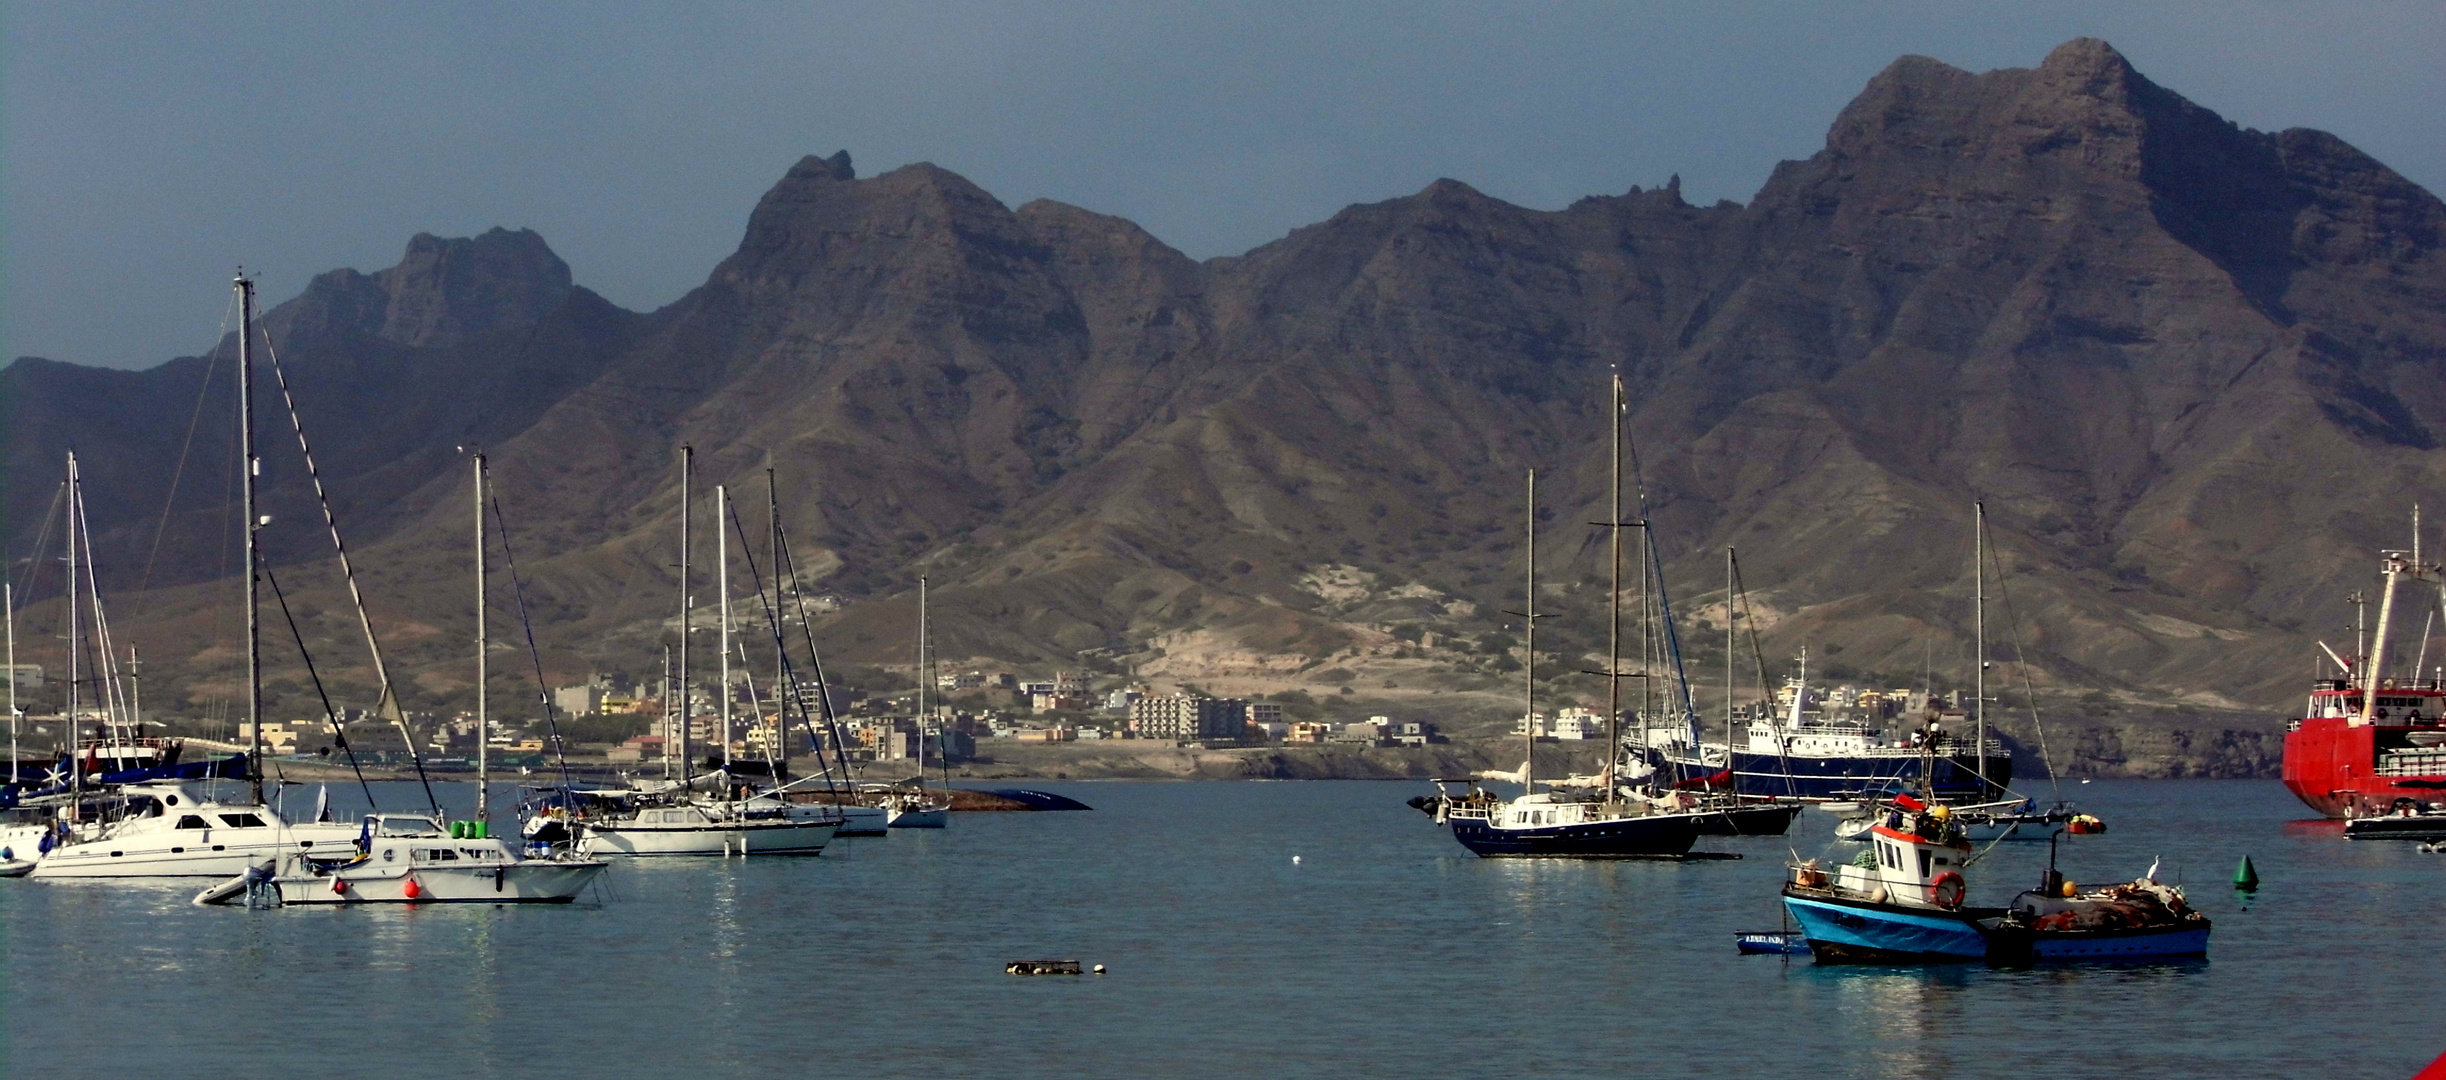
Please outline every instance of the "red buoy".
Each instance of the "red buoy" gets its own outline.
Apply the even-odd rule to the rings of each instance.
[[[336,894],[344,895],[346,893],[347,885],[344,879],[334,877],[333,882],[332,891]]]
[[[402,890],[403,894],[407,899],[412,901],[418,898],[422,891],[417,881],[410,877],[405,883]]]

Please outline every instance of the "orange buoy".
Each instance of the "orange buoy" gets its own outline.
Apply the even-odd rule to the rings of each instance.
[[[419,897],[422,890],[417,881],[411,877],[406,880],[402,890],[404,897],[412,901]]]

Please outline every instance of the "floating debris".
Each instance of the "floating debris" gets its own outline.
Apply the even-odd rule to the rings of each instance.
[[[1006,964],[1006,972],[1013,975],[1080,975],[1085,973],[1082,962],[1075,960],[1019,960]],[[1102,973],[1103,967],[1098,964],[1097,973]]]

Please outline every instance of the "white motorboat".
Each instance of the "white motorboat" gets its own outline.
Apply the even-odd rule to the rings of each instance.
[[[266,859],[295,855],[309,860],[342,861],[356,856],[357,825],[327,822],[290,823],[268,805],[225,804],[211,800],[187,782],[155,781],[123,788],[124,816],[72,830],[68,839],[40,855],[29,875],[38,878],[165,877],[228,877]]]
[[[261,878],[282,905],[381,903],[564,903],[572,901],[609,866],[605,861],[563,853],[541,858],[523,858],[502,839],[453,837],[437,820],[423,815],[370,815],[361,826],[365,848],[354,861],[330,866],[289,853],[268,876],[260,867],[199,895],[198,902],[228,902],[244,894],[247,877]]]

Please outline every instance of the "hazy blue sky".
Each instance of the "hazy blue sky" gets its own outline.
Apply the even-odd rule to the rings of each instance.
[[[756,198],[800,155],[849,148],[863,176],[922,159],[966,175],[1012,205],[1043,196],[1130,218],[1196,257],[1238,253],[1353,203],[1403,195],[1446,175],[1532,208],[1682,177],[1691,200],[1749,199],[1776,161],[1813,153],[1836,110],[1894,56],[1919,52],[1972,70],[2033,65],[2065,38],[2106,37],[2150,77],[2246,126],[2326,128],[2432,189],[2446,185],[2446,4],[1541,4],[1517,6],[1355,2],[1315,6],[1112,4],[93,4],[10,0],[0,23],[0,358],[31,354],[90,364],[146,366],[206,347],[219,327],[232,267],[255,267],[270,301],[288,298],[318,271],[390,266],[414,232],[465,235],[495,225],[537,228],[587,285],[623,306],[648,310],[680,297],[733,248]]]

